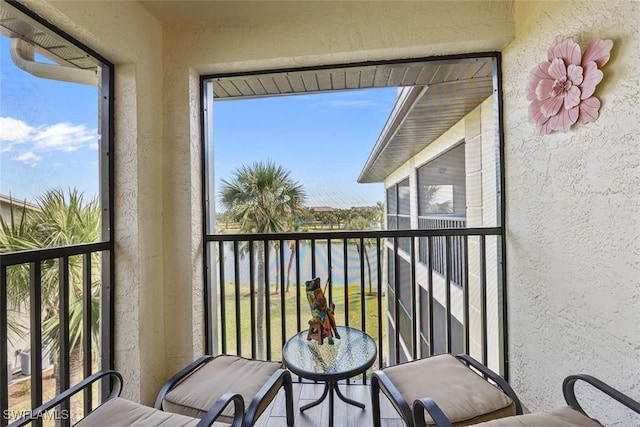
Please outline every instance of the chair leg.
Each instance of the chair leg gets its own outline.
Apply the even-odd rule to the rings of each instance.
[[[287,426],[292,427],[294,424],[294,419],[293,396],[293,392],[291,374],[285,376],[284,382],[285,398],[286,414],[286,418]]]
[[[381,427],[380,401],[380,395],[379,397],[380,390],[379,381],[374,375],[371,379],[371,393],[372,407],[373,427]]]
[[[383,371],[377,371],[372,374],[371,381],[372,405],[374,421],[374,427],[380,427],[381,423],[380,404],[380,391],[387,397],[402,419],[407,427],[414,427],[414,424],[411,407]]]

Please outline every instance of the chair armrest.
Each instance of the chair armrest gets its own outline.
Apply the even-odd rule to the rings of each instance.
[[[164,384],[159,392],[154,405],[155,409],[163,409],[162,406],[163,401],[169,391],[181,381],[199,368],[207,363],[216,356],[206,355],[197,359],[174,375]]]
[[[463,363],[474,368],[482,373],[484,378],[492,380],[497,386],[501,390],[512,399],[515,405],[516,415],[522,415],[523,413],[522,405],[514,390],[511,387],[504,378],[491,370],[487,367],[470,356],[465,354],[459,354],[454,356]]]
[[[291,373],[285,369],[278,369],[260,389],[252,399],[248,406],[245,418],[245,425],[253,425],[257,419],[262,413],[264,409],[261,404],[268,395],[274,395],[278,392],[279,388],[292,383]]]
[[[231,427],[241,427],[244,419],[244,401],[241,395],[236,393],[227,392],[220,397],[220,398],[195,426],[198,427],[208,427],[212,425],[228,405],[229,403],[233,402],[234,406],[234,416]]]
[[[624,405],[636,413],[640,414],[640,402],[636,401],[605,383],[592,376],[584,374],[580,374],[576,375],[571,375],[564,379],[563,384],[563,392],[565,400],[570,407],[586,415],[587,415],[578,402],[575,393],[575,383],[580,380],[585,382],[596,388],[613,399]]]
[[[452,424],[436,403],[436,402],[429,398],[422,398],[420,399],[416,399],[413,404],[413,411],[414,425],[417,427],[426,427],[424,415],[425,410],[428,412],[432,419],[438,427],[453,427]]]
[[[372,373],[371,382],[375,381],[378,383],[380,390],[389,397],[390,402],[408,425],[410,425],[412,418],[411,409],[408,403],[393,383],[383,371],[379,370]]]
[[[94,374],[84,379],[84,380],[59,394],[52,399],[32,410],[26,415],[12,423],[7,427],[18,427],[23,426],[31,422],[42,418],[44,413],[57,406],[74,395],[88,387],[95,382],[106,377],[112,377],[114,381],[112,390],[106,401],[119,396],[121,392],[123,379],[119,372],[111,370],[106,370]]]

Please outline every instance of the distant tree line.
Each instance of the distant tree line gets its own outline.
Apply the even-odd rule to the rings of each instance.
[[[326,230],[377,230],[381,229],[384,222],[384,206],[382,202],[378,202],[375,206],[362,206],[347,208],[317,207],[312,207],[300,206],[298,210],[295,224],[291,224],[291,228],[284,227],[282,232],[307,231],[311,231],[319,229]],[[216,217],[217,221],[217,233],[232,233],[240,231],[241,228],[240,223],[234,220],[234,214],[233,210],[227,210],[217,213]]]

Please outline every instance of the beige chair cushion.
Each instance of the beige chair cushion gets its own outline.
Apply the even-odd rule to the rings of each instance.
[[[164,412],[160,410],[138,404],[122,398],[115,398],[106,402],[100,406],[75,425],[77,427],[126,427],[133,426],[156,427],[163,426],[180,427],[195,426],[200,420],[181,415]],[[219,427],[228,427],[230,424],[216,422],[212,426]]]
[[[416,399],[428,397],[435,401],[449,419],[455,425],[469,425],[494,419],[515,415],[515,404],[509,397],[466,366],[452,355],[444,354],[382,369],[411,407]],[[425,410],[425,420],[428,426],[435,424]]]
[[[163,410],[197,418],[201,418],[225,392],[233,392],[242,395],[246,409],[253,398],[261,388],[278,369],[282,367],[281,362],[271,362],[248,359],[236,356],[222,355],[211,360],[181,382],[168,393],[163,402]],[[233,415],[233,405],[229,405],[218,419],[231,424]]]
[[[514,417],[510,417],[478,424],[475,427],[570,427],[602,427],[600,424],[581,413],[569,407],[563,407],[550,411],[523,415]]]

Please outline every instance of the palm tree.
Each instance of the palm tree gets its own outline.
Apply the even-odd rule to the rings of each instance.
[[[288,231],[299,233],[308,231],[309,227],[309,221],[313,221],[313,217],[309,210],[305,209],[303,212],[305,219],[303,221],[297,220],[298,221],[293,221],[289,224]],[[289,256],[287,268],[286,282],[286,286],[285,293],[289,293],[290,289],[291,273],[293,265],[294,257],[297,255],[296,250],[296,241],[291,239],[288,243],[289,251]]]
[[[9,210],[10,216],[8,223],[4,218],[0,216],[0,253],[37,249],[41,247],[40,243],[34,240],[36,222],[30,218],[30,211],[26,207],[26,201],[21,208],[10,198]],[[7,294],[13,302],[24,300],[29,291],[28,283],[29,279],[29,273],[28,266],[24,265],[20,265],[8,269],[7,274]],[[16,210],[22,210],[17,218]]]
[[[378,230],[382,227],[384,211],[384,206],[382,202],[377,202],[375,207],[368,208],[363,210],[357,210],[351,209],[349,214],[343,215],[346,219],[345,228],[351,230]],[[354,239],[355,244],[359,255],[363,255],[367,266],[369,289],[367,294],[370,296],[373,295],[371,263],[369,256],[369,248],[376,245],[376,240],[372,238],[362,239],[362,246],[359,239]]]
[[[38,248],[27,236],[31,234],[32,223],[27,220],[27,212],[26,203],[19,207],[21,210],[20,218],[17,218],[16,211],[16,206],[11,198],[10,200],[9,209],[9,220],[7,221],[0,216],[0,253],[9,252],[8,248],[15,248],[16,251],[21,250],[37,249]],[[10,296],[15,296],[24,292],[23,287],[19,285],[29,279],[28,270],[23,265],[10,268],[6,271],[9,276],[7,283],[7,294]],[[17,298],[13,298],[10,302],[13,307],[8,310],[7,325],[8,329],[11,333],[8,338],[11,343],[13,337],[23,337],[27,332],[26,326],[19,320],[18,315],[21,308]]]
[[[269,161],[240,166],[233,171],[230,180],[222,180],[219,198],[222,207],[240,227],[240,231],[246,233],[276,233],[286,231],[289,224],[294,223],[296,217],[300,216],[303,210],[302,205],[306,199],[306,194],[302,186],[290,177],[290,171]],[[265,309],[263,296],[267,285],[264,280],[265,264],[265,251],[270,249],[264,245],[259,245],[257,249],[257,323],[256,327],[258,356],[262,357],[264,343],[262,323]]]
[[[385,207],[383,202],[377,202],[375,206],[368,212],[368,217],[372,223],[372,229],[379,230],[383,228],[385,211]]]
[[[362,246],[360,239],[354,239],[354,241],[358,254],[364,257],[367,267],[369,287],[368,295],[373,295],[372,286],[372,278],[371,265],[368,252],[368,247],[375,245],[375,239],[367,238],[362,239]],[[345,229],[352,230],[369,230],[373,229],[374,221],[367,215],[359,215],[354,211],[347,220],[345,224]]]
[[[428,185],[424,186],[421,192],[421,198],[423,198],[426,207],[426,211],[430,213],[452,213],[453,206],[452,204],[452,200],[446,200],[442,202],[435,202],[436,197],[439,196],[441,191],[443,187],[439,185]]]
[[[10,205],[11,216],[8,222],[0,217],[0,252],[13,252],[22,250],[73,245],[98,241],[101,234],[101,211],[97,198],[85,203],[82,195],[76,190],[69,190],[67,197],[61,189],[47,190],[37,201],[37,209],[29,210],[22,206],[19,221],[15,214],[16,207],[13,201]],[[71,378],[72,385],[80,380],[83,356],[90,359],[92,355],[83,355],[81,344],[83,332],[82,320],[83,316],[83,267],[81,257],[70,257],[68,270],[69,280],[69,354]],[[60,353],[59,279],[58,260],[50,260],[42,263],[41,272],[42,336],[43,348],[49,348],[54,355]],[[7,280],[7,296],[16,307],[24,306],[30,297],[29,268],[26,264],[9,269]],[[93,254],[91,258],[91,312],[93,349],[98,347],[98,323],[100,280],[99,273],[99,254]],[[58,366],[59,359],[55,356],[54,360],[56,375],[59,371]],[[59,377],[56,386],[59,392]]]
[[[338,229],[349,229],[348,225],[351,221],[355,217],[353,209],[346,209],[335,209],[334,214],[335,218],[338,225]]]

